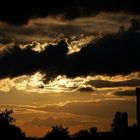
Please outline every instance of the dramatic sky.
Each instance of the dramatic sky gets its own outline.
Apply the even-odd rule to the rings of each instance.
[[[110,130],[110,125],[116,111],[128,112],[129,118],[129,124],[134,124],[136,116],[135,87],[140,86],[140,62],[139,58],[140,54],[140,13],[139,2],[136,0],[21,0],[17,3],[16,0],[2,0],[0,3],[1,6],[0,11],[0,109],[8,108],[15,110],[13,115],[16,119],[16,125],[20,127],[27,135],[34,136],[43,136],[52,126],[61,124],[70,128],[71,133],[83,129],[87,129],[93,126],[98,127],[98,131]]]

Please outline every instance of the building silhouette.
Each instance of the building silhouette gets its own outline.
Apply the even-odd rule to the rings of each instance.
[[[137,111],[137,126],[140,127],[140,88],[136,88],[136,97]]]

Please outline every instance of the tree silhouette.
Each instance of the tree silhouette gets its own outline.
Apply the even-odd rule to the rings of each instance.
[[[11,115],[13,112],[14,111],[6,109],[0,113],[0,140],[2,139],[3,140],[12,140],[10,139],[15,140],[23,140],[25,139],[25,135],[26,134],[22,133],[21,129],[12,124],[15,120]]]
[[[99,137],[99,133],[97,131],[97,127],[91,127],[90,130],[90,137],[93,138],[98,138]]]
[[[11,124],[16,121],[15,120],[11,115],[13,112],[13,110],[10,110],[6,109],[0,113],[0,124],[3,124],[1,123],[6,124]]]
[[[82,140],[89,139],[90,138],[89,131],[87,130],[82,130],[78,131],[78,132],[74,134],[74,139],[77,140]]]
[[[47,133],[44,137],[39,138],[33,137],[26,137],[24,133],[22,132],[20,128],[17,127],[12,123],[16,120],[10,115],[14,112],[11,110],[5,109],[5,110],[0,112],[0,140],[87,140],[111,140],[126,139],[131,140],[133,139],[138,140],[140,139],[140,135],[139,134],[140,130],[136,125],[128,127],[128,114],[125,112],[122,113],[122,112],[117,111],[114,117],[113,121],[111,125],[112,129],[112,131],[104,132],[97,132],[97,128],[95,127],[91,127],[90,129],[86,130],[81,130],[71,136],[69,133],[68,127],[64,128],[63,126],[53,126],[51,131]]]
[[[75,140],[87,140],[85,139],[90,140],[96,139],[95,140],[99,138],[99,133],[97,132],[97,128],[96,127],[92,127],[88,130],[81,130],[76,133],[72,135],[72,138]]]
[[[113,123],[111,125],[112,129],[114,132],[118,132],[118,133],[123,131],[127,129],[128,127],[128,114],[126,112],[120,113],[122,112],[117,111],[113,120]]]
[[[50,133],[49,131],[47,135],[46,133],[46,136],[43,138],[46,140],[58,140],[56,139],[61,140],[69,140],[70,138],[69,134],[68,127],[65,128],[60,125],[61,126],[54,126],[53,125],[52,130]]]

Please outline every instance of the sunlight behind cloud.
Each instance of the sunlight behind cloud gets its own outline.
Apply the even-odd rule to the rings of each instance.
[[[131,136],[133,136],[133,132],[138,129],[134,123],[138,125],[139,120],[137,116],[139,99],[138,98],[137,89],[140,85],[140,65],[139,61],[140,47],[140,9],[136,0],[107,0],[81,0],[42,0],[38,1],[32,0],[19,0],[19,3],[15,0],[2,0],[0,11],[0,140],[11,139],[20,139],[20,135],[25,135],[27,139],[56,139],[51,136],[55,135],[59,140],[66,139],[102,139],[102,135],[108,138],[119,138],[124,130],[123,139],[128,131],[132,131]],[[59,134],[51,133],[59,129],[66,132],[68,137],[59,138]],[[116,111],[122,112],[118,118],[121,123],[117,124],[117,118],[115,114]],[[70,133],[68,134],[66,129],[51,126],[59,126],[60,125],[69,128]],[[9,110],[15,111],[11,118],[9,113],[5,114]],[[12,123],[12,117],[16,118],[16,122]],[[54,131],[46,132],[52,127]],[[12,136],[17,136],[17,138],[12,138]],[[75,135],[70,134],[75,133]]]
[[[36,73],[30,77],[30,81],[29,81],[28,85],[32,87],[36,87],[43,86],[44,85],[43,81],[44,75],[39,72]]]
[[[75,52],[79,52],[81,49],[82,48],[89,43],[95,39],[95,36],[90,35],[92,36],[83,36],[81,33],[81,36],[79,40],[75,40],[71,42],[68,48],[69,50],[68,54],[74,53]]]
[[[113,76],[99,75],[83,77],[69,78],[64,75],[60,75],[53,79],[52,79],[46,83],[44,82],[46,77],[45,74],[44,74],[40,72],[37,72],[30,76],[25,75],[17,77],[12,79],[8,78],[2,79],[0,81],[0,91],[8,92],[14,88],[17,90],[24,90],[30,93],[30,92],[45,93],[54,93],[77,92],[75,91],[84,92],[93,92],[94,90],[98,91],[102,91],[123,90],[134,90],[135,86],[139,84],[140,79],[139,77],[140,73],[139,72],[135,72],[128,75],[121,75]],[[128,84],[128,86],[125,85]]]

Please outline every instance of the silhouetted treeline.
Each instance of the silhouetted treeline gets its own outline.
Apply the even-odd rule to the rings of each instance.
[[[121,139],[132,140],[139,140],[140,138],[140,128],[134,124],[133,126],[128,126],[128,115],[126,112],[120,113],[122,112],[116,112],[111,125],[111,130],[107,132],[98,132],[96,127],[93,127],[88,130],[81,130],[71,135],[68,129],[68,127],[64,128],[63,126],[53,126],[51,131],[48,132],[44,137],[40,138],[32,137],[28,137],[22,132],[20,128],[17,127],[12,123],[16,120],[12,117],[11,116],[12,110],[5,109],[5,110],[0,113],[0,140],[117,140]]]
[[[14,125],[13,126],[13,122],[16,120],[12,117],[11,118],[11,113],[14,111],[6,109],[0,113],[0,140],[25,140],[25,134],[21,131],[22,130]]]

